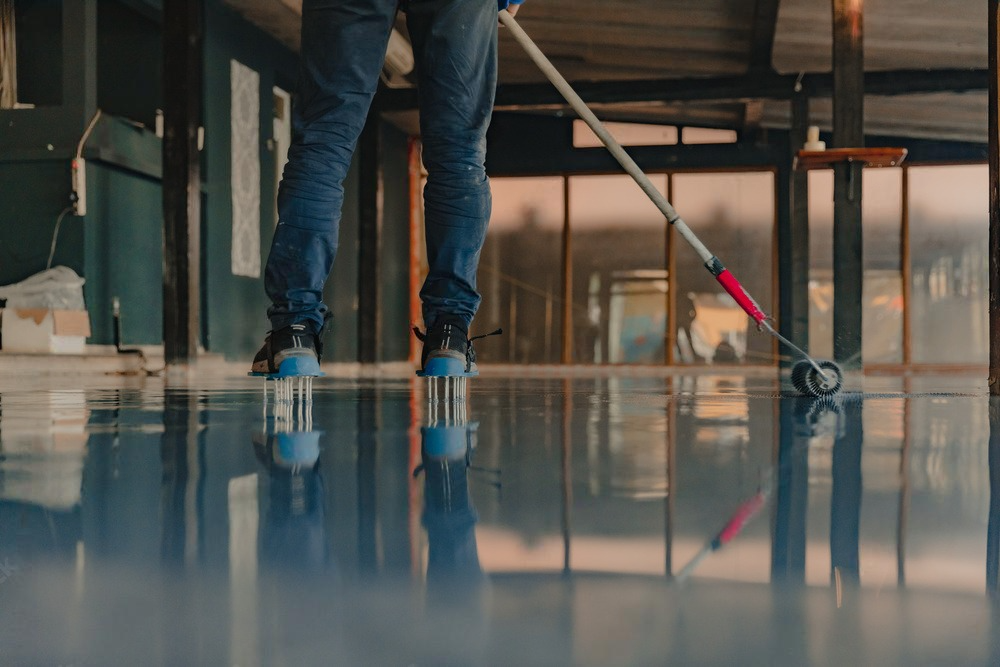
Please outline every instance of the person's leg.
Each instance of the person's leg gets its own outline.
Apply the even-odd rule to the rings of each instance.
[[[293,140],[278,193],[279,222],[274,235],[265,272],[265,289],[273,304],[267,311],[274,331],[298,323],[308,323],[316,333],[323,327],[328,310],[322,301],[323,288],[332,267],[337,248],[339,225],[344,195],[343,182],[375,92],[398,0],[303,0],[301,63],[297,93],[293,110]]]
[[[486,133],[492,113],[496,85],[497,55],[497,0],[408,0],[407,19],[414,50],[418,79],[423,160],[429,174],[424,192],[426,233],[429,273],[420,293],[426,329],[433,330],[440,319],[454,321],[467,330],[482,300],[476,288],[476,273],[491,211],[491,195],[485,171]]]

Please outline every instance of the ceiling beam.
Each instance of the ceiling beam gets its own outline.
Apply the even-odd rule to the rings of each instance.
[[[657,102],[779,100],[790,100],[798,87],[810,98],[823,98],[832,96],[833,78],[830,73],[814,73],[801,75],[772,73],[724,77],[611,81],[581,81],[572,84],[577,93],[589,104],[603,104]],[[986,69],[914,69],[866,72],[864,78],[864,94],[884,96],[956,92],[987,91],[990,72]],[[547,83],[500,85],[497,90],[496,108],[503,110],[525,110],[565,106],[565,102],[553,86]],[[397,111],[417,108],[416,88],[381,90],[375,101],[381,111]]]
[[[773,71],[772,59],[778,15],[779,0],[757,0],[755,5],[751,39],[749,63],[750,70],[756,72]]]

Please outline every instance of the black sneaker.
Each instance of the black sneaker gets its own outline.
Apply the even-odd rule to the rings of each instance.
[[[414,327],[413,331],[423,343],[421,362],[422,373],[427,376],[444,377],[477,375],[476,356],[472,343],[474,340],[502,333],[501,329],[482,335],[469,338],[467,328],[461,320],[453,318],[442,318],[424,334]]]
[[[320,338],[308,324],[297,323],[269,332],[262,347],[253,359],[251,373],[278,374],[282,376],[314,376],[320,374],[319,363],[321,358],[322,346]]]

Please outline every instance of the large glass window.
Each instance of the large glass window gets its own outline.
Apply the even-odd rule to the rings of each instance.
[[[898,169],[868,169],[863,172],[862,200],[864,271],[863,296],[863,356],[866,363],[902,363],[902,337],[903,307],[900,246],[902,187],[902,172]],[[810,274],[809,285],[810,307],[810,330],[809,345],[811,354],[822,357],[833,357],[833,258],[834,176],[832,170],[814,170],[809,173]]]
[[[698,236],[724,263],[765,311],[774,313],[773,274],[774,179],[771,172],[751,173],[678,174],[674,176],[672,198],[679,213]],[[675,243],[677,321],[674,325],[677,338],[676,360],[683,363],[743,363],[768,364],[773,362],[772,337],[760,335],[748,335],[753,328],[749,318],[706,270],[700,258],[678,235],[674,235]]]
[[[576,363],[625,363],[664,364],[667,317],[666,220],[628,175],[608,176],[578,176],[569,178],[573,274],[573,356]],[[651,180],[666,195],[666,175],[652,175]]]
[[[988,222],[989,202],[987,165],[913,167],[909,169],[910,232],[911,244],[911,312],[913,360],[918,363],[987,363],[989,347],[988,314]]]
[[[862,224],[863,228],[863,263],[864,269],[862,326],[863,332],[863,358],[866,363],[902,363],[903,304],[901,262],[902,169],[868,169],[863,172]]]
[[[833,358],[833,282],[832,278],[833,204],[833,172],[829,170],[813,170],[808,173],[809,204],[808,208],[810,249],[809,256],[809,351],[814,357]]]
[[[485,341],[475,349],[482,361],[498,363],[559,363],[562,320],[562,233],[564,222],[563,181],[561,177],[532,178],[492,178],[493,208],[491,221],[478,272],[478,287],[483,297],[482,307],[476,317],[475,332],[484,333],[502,326],[505,336]]]

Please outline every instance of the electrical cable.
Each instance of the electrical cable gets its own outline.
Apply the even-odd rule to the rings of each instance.
[[[91,120],[85,130],[78,144],[75,158],[79,160],[82,156],[84,146],[91,133],[96,125],[102,114],[102,111],[99,107],[95,112]]]
[[[74,210],[72,206],[68,206],[61,212],[57,218],[53,233],[50,247],[50,251],[46,265],[46,270],[51,268],[61,224],[65,216]]]

